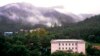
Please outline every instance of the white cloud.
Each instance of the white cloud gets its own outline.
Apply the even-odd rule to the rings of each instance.
[[[100,13],[97,11],[100,11],[100,3],[99,2],[100,0],[8,0],[10,1],[6,0],[0,0],[0,6],[2,6],[9,3],[21,2],[25,2],[30,3],[36,6],[42,7],[46,7],[59,6],[63,6],[64,8],[65,9],[61,9],[59,10],[63,10],[63,12],[72,12],[77,14],[80,13]]]

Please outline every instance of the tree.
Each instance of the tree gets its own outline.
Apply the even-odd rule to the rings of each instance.
[[[90,56],[100,56],[100,50],[99,50],[95,48],[91,45],[89,45],[86,50],[87,51],[87,55]]]
[[[52,52],[51,56],[86,56],[84,54],[80,53],[76,53],[64,51],[57,51],[53,53]]]
[[[4,36],[2,35],[0,35],[0,52],[2,56],[5,56],[6,54],[6,50],[5,52],[6,48],[6,40]]]
[[[51,56],[68,56],[66,55],[67,53],[63,51],[62,51],[57,51],[53,53],[52,52]]]
[[[29,50],[23,45],[13,45],[12,48],[10,48],[7,52],[8,56],[30,56]]]

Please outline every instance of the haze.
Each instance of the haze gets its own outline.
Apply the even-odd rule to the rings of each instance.
[[[85,14],[84,13],[89,14],[93,13],[91,14],[99,14],[100,12],[99,13],[100,9],[100,3],[99,2],[100,0],[0,0],[0,6],[3,6],[7,4],[20,2],[24,2],[33,4],[34,6],[41,7],[52,7],[61,12],[67,13],[68,12],[74,13],[77,14],[83,14],[81,13]]]

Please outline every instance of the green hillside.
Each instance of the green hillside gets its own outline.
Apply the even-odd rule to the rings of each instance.
[[[57,39],[58,37],[61,38],[72,38],[83,39],[87,41],[93,42],[100,43],[100,15],[96,15],[96,16],[89,18],[86,19],[86,20],[79,22],[75,24],[69,25],[70,26],[66,25],[68,26],[65,25],[61,27],[52,28],[50,31],[56,32],[57,35],[58,33],[57,37],[58,35]]]

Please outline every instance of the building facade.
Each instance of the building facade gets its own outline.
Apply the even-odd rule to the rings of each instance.
[[[67,51],[71,50],[72,52],[76,52],[85,54],[85,41],[84,40],[70,39],[59,39],[55,40],[51,40],[51,53],[52,53],[58,50],[61,51]]]

